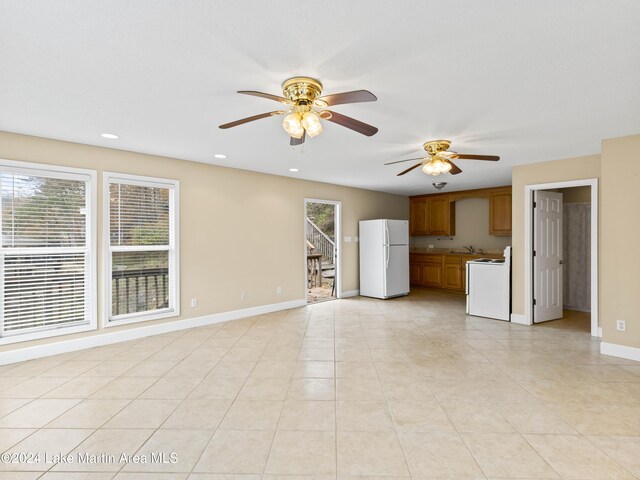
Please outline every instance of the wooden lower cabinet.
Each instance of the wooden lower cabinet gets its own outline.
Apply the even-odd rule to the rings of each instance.
[[[429,287],[442,287],[442,263],[423,263],[423,285]]]
[[[454,290],[463,290],[463,274],[461,265],[451,264],[445,264],[444,269],[443,281],[442,288]]]
[[[409,270],[410,276],[410,285],[423,285],[423,265],[421,262],[411,261]]]
[[[411,285],[416,286],[427,287],[447,290],[454,292],[464,293],[466,288],[466,261],[483,257],[500,258],[500,255],[471,255],[449,254],[422,254],[412,253],[410,256],[410,281]]]

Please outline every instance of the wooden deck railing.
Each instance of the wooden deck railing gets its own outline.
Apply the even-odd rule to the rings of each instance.
[[[323,262],[331,265],[335,265],[335,242],[328,237],[315,223],[308,218],[306,218],[306,235],[307,241],[314,245],[317,253],[321,253],[323,258]]]
[[[118,315],[137,312],[161,309],[169,306],[168,268],[143,269],[114,271],[112,277],[112,315]]]

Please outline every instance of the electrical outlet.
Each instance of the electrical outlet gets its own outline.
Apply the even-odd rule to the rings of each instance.
[[[192,298],[191,301],[191,307],[193,308],[197,307],[197,298]]]
[[[243,301],[247,299],[247,292],[242,291],[240,297],[242,301],[243,299]]]
[[[276,293],[277,295],[281,295],[282,293],[282,287],[280,286],[279,285],[276,289]]]
[[[428,246],[429,249],[433,249],[434,247],[434,245],[430,244]]]
[[[616,329],[623,332],[626,331],[626,322],[623,320],[617,320],[616,323]]]
[[[354,237],[354,242],[358,242],[359,241],[359,237],[357,236]]]

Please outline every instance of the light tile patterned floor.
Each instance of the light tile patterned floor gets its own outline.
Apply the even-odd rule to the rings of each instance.
[[[640,366],[634,362],[599,355],[599,343],[584,332],[561,323],[532,328],[464,315],[464,298],[459,295],[423,290],[404,298],[386,301],[358,298],[317,304],[309,307],[0,367],[0,449],[9,459],[40,452],[40,461],[0,464],[0,479],[106,479],[277,480],[311,476],[318,480],[336,478],[352,480],[368,477],[435,479],[640,479]],[[69,454],[74,463],[55,462],[54,455]],[[151,454],[164,454],[164,463],[151,462]],[[78,463],[79,456],[94,455],[92,463]],[[121,453],[129,456],[129,462],[119,462]]]

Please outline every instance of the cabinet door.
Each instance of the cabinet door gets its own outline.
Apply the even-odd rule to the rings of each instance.
[[[416,263],[412,262],[410,265],[410,284],[419,286],[423,285],[423,263]]]
[[[450,203],[448,195],[429,197],[428,207],[428,233],[431,235],[455,235],[455,204]]]
[[[424,263],[423,266],[423,277],[424,285],[430,287],[436,287],[440,288],[442,285],[442,263]]]
[[[445,264],[444,268],[443,277],[443,288],[454,290],[463,290],[462,270],[462,266],[453,264]]]
[[[489,233],[492,235],[512,235],[512,194],[511,189],[507,190],[499,190],[491,192],[489,197],[490,203],[490,210]]]
[[[410,198],[410,235],[425,235],[429,232],[427,230],[428,224],[428,198]]]

